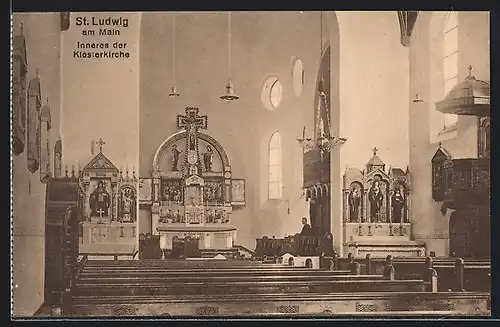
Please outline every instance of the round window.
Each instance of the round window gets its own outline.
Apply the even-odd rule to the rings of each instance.
[[[281,83],[278,78],[272,77],[267,79],[263,86],[262,90],[261,99],[265,107],[269,110],[273,110],[277,109],[280,104],[282,100],[283,89]]]
[[[293,89],[295,96],[299,97],[302,95],[304,83],[304,70],[302,61],[300,59],[296,59],[293,66],[292,77]]]

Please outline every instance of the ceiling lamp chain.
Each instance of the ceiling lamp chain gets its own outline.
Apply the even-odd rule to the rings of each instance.
[[[175,34],[176,36],[175,19],[175,14],[173,14],[172,17],[172,87],[171,92],[168,97],[177,97],[180,95],[177,91],[175,83],[176,83],[176,52],[175,48],[176,42]]]
[[[236,100],[240,98],[235,94],[234,90],[234,86],[231,79],[232,75],[232,70],[231,72],[232,67],[231,56],[231,13],[229,10],[228,15],[228,65],[229,79],[227,85],[226,85],[224,94],[220,97],[223,101],[224,100],[229,103],[234,100]]]

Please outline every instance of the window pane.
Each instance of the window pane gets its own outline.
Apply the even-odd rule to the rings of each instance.
[[[458,50],[458,28],[456,28],[444,33],[444,38],[443,47],[444,47],[443,51],[443,55],[446,56]]]
[[[279,130],[272,135],[270,142],[270,149],[277,148],[281,147],[280,146],[280,135]]]
[[[273,107],[276,108],[278,107],[281,101],[282,95],[282,86],[278,79],[272,86],[271,89],[270,96],[270,100]]]
[[[269,199],[277,199],[281,198],[282,193],[281,190],[281,183],[276,182],[274,183],[270,183],[269,186]]]
[[[454,114],[445,114],[444,117],[444,123],[446,127],[456,124],[458,119],[458,116]]]
[[[445,32],[450,30],[455,27],[458,26],[458,13],[454,11],[450,12],[449,12],[446,18],[445,22],[445,26],[444,30]]]
[[[444,91],[445,97],[451,91],[453,87],[457,85],[457,79],[456,77],[448,80],[445,80],[445,84]]]
[[[281,166],[270,166],[269,169],[269,182],[274,182],[281,181]]]
[[[278,166],[281,164],[280,159],[280,154],[278,149],[272,149],[274,150],[270,150],[269,157],[269,166]]]

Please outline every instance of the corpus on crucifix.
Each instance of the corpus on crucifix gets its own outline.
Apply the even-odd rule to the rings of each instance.
[[[198,154],[198,139],[197,134],[199,129],[207,129],[208,125],[208,118],[206,115],[200,116],[198,115],[199,109],[195,108],[187,107],[185,110],[185,115],[177,115],[177,128],[181,129],[185,129],[187,132],[187,161],[189,166],[189,171],[200,171],[197,169],[195,170],[191,168],[199,165]]]

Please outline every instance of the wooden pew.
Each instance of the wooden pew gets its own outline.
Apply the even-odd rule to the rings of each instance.
[[[438,275],[438,287],[440,291],[458,291],[462,290],[491,292],[491,263],[489,259],[469,259],[463,260],[459,258],[434,258],[428,257],[424,258],[414,257],[397,257],[392,258],[395,275],[395,279],[416,279],[423,278],[429,268],[434,268]],[[387,258],[372,258],[368,255],[363,259],[354,259],[350,253],[347,258],[340,259],[339,268],[348,270],[353,261],[359,263],[361,273],[368,274],[379,274],[383,273]]]
[[[315,281],[260,281],[250,280],[234,281],[230,279],[223,281],[208,279],[202,281],[178,282],[173,281],[157,283],[130,282],[124,283],[108,283],[102,282],[87,284],[79,283],[75,291],[77,295],[112,295],[116,296],[135,295],[173,295],[202,294],[206,295],[215,294],[231,294],[274,293],[278,294],[289,292],[314,293],[342,293],[365,292],[423,292],[427,289],[426,282],[419,280],[359,280]]]
[[[116,308],[127,309],[119,312],[123,315],[138,315],[170,317],[197,316],[211,315],[212,317],[231,316],[277,316],[281,317],[292,316],[297,317],[309,315],[316,316],[323,314],[330,317],[365,316],[403,316],[407,315],[415,317],[415,313],[426,312],[430,316],[483,316],[488,315],[490,309],[486,304],[490,298],[483,293],[469,292],[424,293],[392,292],[342,293],[290,293],[278,294],[248,294],[244,296],[237,294],[226,294],[206,295],[196,294],[183,296],[179,305],[179,297],[175,295],[131,295],[118,297],[114,296],[78,296],[75,300],[78,314],[82,316],[117,316]],[[367,309],[371,312],[360,312]],[[211,310],[201,310],[207,308]]]

